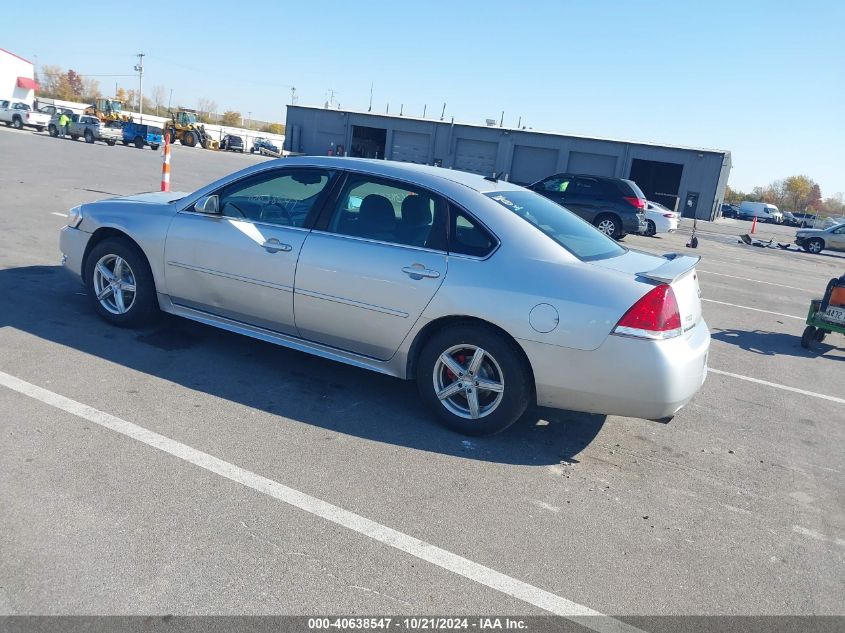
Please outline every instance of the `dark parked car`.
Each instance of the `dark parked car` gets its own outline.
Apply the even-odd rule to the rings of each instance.
[[[259,138],[255,140],[253,145],[250,151],[253,153],[259,152],[263,148],[278,154],[280,149],[270,141],[263,138]]]
[[[595,226],[606,235],[619,239],[630,233],[645,233],[648,227],[645,216],[646,200],[645,195],[633,181],[617,178],[563,173],[554,175],[532,184],[529,188],[567,208]]]
[[[721,204],[721,213],[722,217],[727,218],[736,218],[739,212],[739,208],[735,205],[729,204]]]
[[[244,149],[244,143],[241,137],[233,135],[226,135],[222,140],[220,146],[220,150],[230,151],[234,151],[243,153]]]

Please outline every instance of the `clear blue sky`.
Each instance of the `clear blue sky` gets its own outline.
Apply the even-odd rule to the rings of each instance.
[[[371,81],[374,85],[374,110],[397,112],[401,102],[407,114],[421,115],[425,103],[431,116],[447,102],[447,116],[475,123],[504,114],[506,123],[516,126],[517,120],[537,129],[732,150],[735,166],[729,184],[743,190],[801,172],[819,181],[824,196],[845,191],[845,1],[717,0],[687,2],[683,0],[484,1],[246,2],[139,2],[144,11],[125,10],[115,3],[84,2],[85,15],[76,14],[68,2],[37,1],[39,20],[6,18],[0,26],[0,46],[42,64],[55,64],[85,74],[131,74],[137,51],[146,52],[145,95],[154,84],[173,89],[173,103],[195,108],[199,97],[213,99],[221,109],[233,109],[263,120],[282,120],[294,84],[300,104],[323,104],[331,87],[342,107],[367,109]],[[128,88],[137,87],[137,79],[101,77],[101,90],[111,94],[116,80]]]

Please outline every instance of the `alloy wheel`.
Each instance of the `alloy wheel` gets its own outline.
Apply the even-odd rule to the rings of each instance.
[[[616,228],[613,220],[607,219],[600,221],[597,227],[601,232],[610,237],[613,237]]]
[[[433,373],[434,390],[442,405],[451,413],[465,419],[478,419],[489,415],[499,407],[504,393],[504,377],[498,362],[490,353],[479,347],[467,344],[461,344],[450,347],[441,354],[434,366]]]
[[[134,306],[136,295],[136,279],[134,273],[128,263],[122,257],[112,254],[102,256],[94,267],[93,282],[97,300],[104,309],[113,314],[119,315],[127,313]]]

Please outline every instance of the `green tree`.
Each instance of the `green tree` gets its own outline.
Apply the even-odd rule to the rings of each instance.
[[[232,126],[240,126],[242,122],[242,116],[240,112],[228,110],[223,113],[221,121],[221,125]]]

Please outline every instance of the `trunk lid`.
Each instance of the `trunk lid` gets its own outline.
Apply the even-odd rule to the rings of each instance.
[[[680,312],[682,328],[684,332],[694,327],[702,319],[701,296],[697,274],[695,267],[700,258],[674,253],[668,253],[662,257],[635,251],[629,251],[622,256],[591,262],[593,265],[630,274],[645,284],[665,283],[671,286],[675,295]],[[643,294],[649,291],[651,287],[644,287]]]

